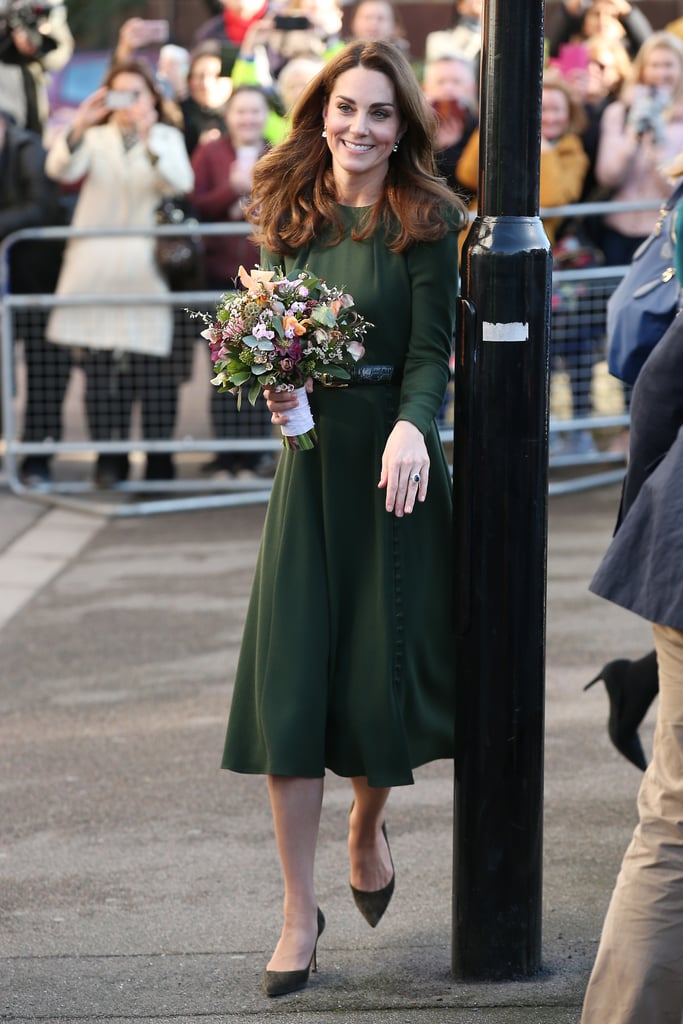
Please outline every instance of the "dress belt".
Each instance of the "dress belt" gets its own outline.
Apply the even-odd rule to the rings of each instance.
[[[347,368],[350,375],[350,380],[343,380],[331,374],[323,373],[319,381],[324,387],[332,388],[353,386],[361,384],[385,384],[398,383],[402,375],[400,371],[392,365],[380,364],[361,364]]]

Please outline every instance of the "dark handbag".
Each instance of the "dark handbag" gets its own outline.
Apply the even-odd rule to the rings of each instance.
[[[201,235],[186,233],[176,236],[168,234],[160,235],[156,238],[156,260],[159,267],[172,290],[181,290],[198,286],[202,278],[203,262],[203,247]],[[198,226],[197,220],[189,215],[181,201],[167,197],[157,208],[157,224],[164,225]]]
[[[680,307],[682,298],[681,285],[675,273],[674,258],[676,242],[676,209],[683,196],[683,185],[679,185],[662,207],[654,230],[636,251],[626,274],[609,299],[607,305],[607,361],[610,374],[629,384],[633,384],[647,357],[669,327]]]

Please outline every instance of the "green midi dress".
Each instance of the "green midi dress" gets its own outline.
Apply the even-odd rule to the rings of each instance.
[[[392,384],[360,384],[342,388],[314,387],[310,402],[318,433],[318,446],[311,451],[283,451],[269,502],[235,680],[222,766],[238,772],[323,777],[326,767],[342,777],[366,776],[371,786],[412,784],[412,768],[434,759],[453,757],[452,486],[435,419],[447,387],[457,289],[457,233],[453,229],[441,241],[416,245],[400,255],[388,252],[381,230],[365,241],[353,241],[349,232],[364,210],[341,206],[346,229],[342,242],[327,248],[318,243],[285,260],[286,271],[307,265],[314,274],[352,293],[359,311],[375,325],[366,336],[363,363],[394,366],[403,379]],[[382,452],[396,420],[408,419],[424,433],[430,458],[428,498],[402,519],[385,511],[385,490],[378,489]]]

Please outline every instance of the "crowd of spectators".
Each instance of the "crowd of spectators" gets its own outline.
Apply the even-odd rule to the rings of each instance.
[[[146,21],[131,17],[121,26],[105,84],[81,103],[73,122],[43,148],[47,116],[45,76],[66,63],[74,49],[63,6],[52,0],[38,23],[7,17],[0,27],[0,238],[21,227],[72,223],[93,228],[152,227],[158,200],[171,195],[198,221],[241,223],[255,159],[286,136],[292,104],[329,57],[353,37],[393,41],[413,61],[426,97],[437,113],[437,158],[441,175],[475,207],[478,175],[478,98],[482,0],[454,0],[452,24],[427,35],[424,53],[412,53],[397,7],[388,0],[362,0],[346,9],[334,0],[222,0],[187,48],[168,38],[157,48],[153,79],[147,74]],[[591,200],[666,199],[674,184],[666,169],[683,151],[683,29],[678,21],[655,33],[641,9],[624,0],[562,0],[548,21],[548,64],[542,93],[541,207]],[[15,335],[23,340],[28,375],[23,438],[31,441],[61,438],[60,403],[74,365],[89,367],[87,409],[92,438],[129,437],[132,400],[140,399],[147,438],[170,438],[173,433],[180,373],[167,380],[160,369],[181,346],[186,364],[196,328],[176,313],[172,328],[134,327],[131,332],[166,339],[158,352],[123,340],[130,335],[129,312],[111,305],[107,332],[97,328],[98,308],[93,306],[88,329],[76,331],[74,324],[88,318],[60,312],[17,317]],[[656,211],[611,214],[588,221],[545,219],[546,229],[556,249],[558,265],[578,248],[596,262],[624,265],[655,222]],[[591,369],[600,353],[599,329],[588,321],[579,328],[566,315],[566,294],[554,294],[553,365],[569,374],[574,416],[591,415]],[[26,253],[16,246],[11,287],[26,290],[75,291],[93,287],[75,240],[46,247],[26,280]],[[256,252],[244,236],[205,238],[203,286],[218,291],[232,285],[240,263],[255,263]],[[264,416],[230,415],[226,396],[213,396],[210,419],[217,438],[268,432]],[[109,290],[134,292],[167,287],[154,264],[154,244],[148,235],[142,266],[123,258],[130,277]],[[103,186],[126,201],[92,202],[92,190],[99,174],[96,139],[108,139],[104,161],[108,175],[120,163],[120,179]],[[249,475],[263,471],[264,460],[224,453],[204,467],[210,472]],[[32,456],[23,463],[24,480],[35,485],[50,479],[50,459]],[[126,477],[127,461],[119,460],[117,473],[100,457],[96,479],[104,485]],[[167,478],[175,472],[171,457],[149,459],[148,478]],[[126,392],[113,421],[103,424],[103,408],[112,403],[112,380]],[[593,451],[593,435],[583,430],[571,439],[581,452]],[[142,77],[135,88],[120,88],[121,75]],[[109,251],[123,252],[125,240],[108,238]]]

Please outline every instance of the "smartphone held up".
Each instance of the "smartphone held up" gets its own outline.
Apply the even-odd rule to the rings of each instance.
[[[143,37],[146,39],[143,45],[162,45],[168,42],[170,29],[168,20],[164,19],[144,19]]]
[[[312,26],[310,19],[304,15],[295,15],[279,14],[274,17],[273,25],[275,29],[281,31],[304,31],[310,29]]]
[[[133,47],[143,49],[143,48],[161,46],[168,42],[170,33],[170,25],[168,19],[146,19],[137,17],[129,19],[126,25],[130,43]]]
[[[138,92],[134,90],[108,90],[105,96],[105,106],[110,110],[117,110],[126,109],[133,105],[139,96]]]

